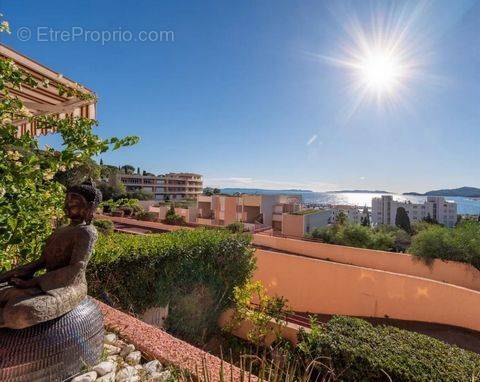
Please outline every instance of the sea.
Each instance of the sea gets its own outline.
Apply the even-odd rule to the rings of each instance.
[[[373,193],[351,192],[345,193],[315,192],[298,190],[274,190],[252,189],[241,189],[229,188],[221,191],[229,194],[233,194],[237,192],[243,193],[262,194],[286,194],[301,195],[304,204],[327,205],[333,205],[337,204],[352,205],[371,208],[371,204],[372,198],[387,194],[377,193]],[[459,214],[480,215],[480,200],[471,198],[461,197],[453,197],[449,196],[444,198],[449,201],[453,201],[457,203],[457,211]],[[413,203],[422,203],[426,200],[426,196],[407,195],[397,194],[388,194],[393,196],[394,200],[403,201],[410,201]]]

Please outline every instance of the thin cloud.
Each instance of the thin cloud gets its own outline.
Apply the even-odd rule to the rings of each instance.
[[[314,134],[308,141],[306,145],[309,146],[317,140],[318,136],[317,134]]]

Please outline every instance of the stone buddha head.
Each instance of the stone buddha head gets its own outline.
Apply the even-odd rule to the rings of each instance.
[[[89,225],[93,218],[95,211],[102,199],[101,191],[96,188],[92,182],[84,182],[84,183],[67,188],[67,191],[64,208],[66,215],[73,222],[85,222]]]

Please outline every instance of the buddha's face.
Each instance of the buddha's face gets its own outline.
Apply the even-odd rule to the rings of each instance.
[[[67,216],[69,218],[72,220],[85,220],[89,211],[89,207],[87,202],[83,196],[75,193],[68,193],[66,197],[64,209]]]

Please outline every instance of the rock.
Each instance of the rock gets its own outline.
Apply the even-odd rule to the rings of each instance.
[[[122,357],[125,357],[132,352],[135,351],[135,346],[131,344],[126,344],[122,349],[120,353],[121,358]]]
[[[104,338],[104,342],[111,345],[115,345],[115,340],[116,342],[118,338],[116,334],[114,333],[107,333]]]
[[[104,349],[107,355],[115,355],[119,354],[121,350],[119,347],[107,344],[105,344],[104,347]]]
[[[125,362],[132,366],[137,365],[140,363],[141,359],[141,355],[140,351],[131,351],[125,358]]]
[[[150,382],[166,382],[171,379],[172,376],[170,371],[166,370],[167,371],[159,372],[155,372],[148,375],[147,381]]]
[[[106,374],[103,376],[95,380],[95,382],[115,382],[115,373],[113,372]]]
[[[137,369],[136,369],[132,366],[126,366],[118,371],[116,374],[115,379],[116,382],[135,382],[140,381],[140,377],[139,377]]]
[[[124,341],[120,339],[117,339],[114,343],[113,345],[118,347],[122,349],[123,348],[128,344]]]
[[[93,367],[93,370],[97,372],[99,376],[103,376],[106,374],[116,371],[117,363],[113,361],[109,360],[108,361],[104,361]]]
[[[97,378],[97,372],[95,371],[91,371],[84,374],[78,376],[72,379],[71,382],[91,382],[96,380]]]
[[[123,360],[121,356],[117,355],[110,355],[106,357],[107,362],[108,361],[112,361],[118,364],[118,363],[123,362]]]
[[[143,366],[147,372],[147,373],[152,374],[150,373],[160,372],[162,369],[162,364],[157,360],[153,360],[147,363]]]

